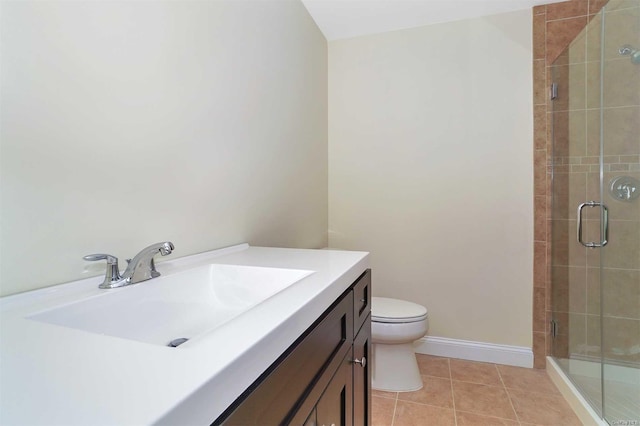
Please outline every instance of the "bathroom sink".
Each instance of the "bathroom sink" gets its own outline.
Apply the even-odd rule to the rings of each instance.
[[[314,272],[305,270],[214,264],[203,266],[156,278],[139,284],[112,290],[107,290],[97,296],[30,316],[34,320],[85,331],[159,345],[166,345],[178,338],[193,339],[226,323]]]

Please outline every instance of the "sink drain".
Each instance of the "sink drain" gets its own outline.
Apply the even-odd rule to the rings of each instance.
[[[177,338],[169,342],[167,346],[172,347],[177,347],[182,344],[189,340],[188,338]]]

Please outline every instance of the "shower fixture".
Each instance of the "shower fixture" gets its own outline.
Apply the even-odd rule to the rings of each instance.
[[[630,202],[640,197],[640,181],[634,177],[626,176],[618,176],[610,181],[609,191],[612,197],[617,200]]]
[[[619,54],[623,56],[630,56],[631,60],[632,63],[636,64],[640,64],[640,50],[639,50],[628,44],[625,44],[619,48]]]

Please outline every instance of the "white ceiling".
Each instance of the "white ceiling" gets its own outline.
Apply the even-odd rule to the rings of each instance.
[[[552,3],[567,0],[301,0],[328,41],[334,40],[421,26],[436,23],[446,22],[489,15],[530,8],[536,5]]]

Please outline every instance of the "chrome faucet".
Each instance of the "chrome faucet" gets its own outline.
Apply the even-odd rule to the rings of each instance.
[[[129,283],[133,284],[153,278],[157,277],[161,274],[156,271],[153,259],[154,256],[159,253],[163,256],[171,254],[174,247],[171,242],[164,242],[151,245],[140,251],[129,263],[122,277],[129,279]]]
[[[145,281],[159,276],[161,274],[156,270],[153,258],[158,253],[164,256],[171,254],[174,249],[174,245],[170,242],[161,242],[149,246],[140,251],[134,258],[130,260],[128,265],[124,273],[120,275],[118,264],[118,259],[114,256],[106,254],[95,254],[84,256],[83,259],[88,261],[107,260],[107,269],[104,281],[99,286],[99,288],[108,289],[120,287]]]

